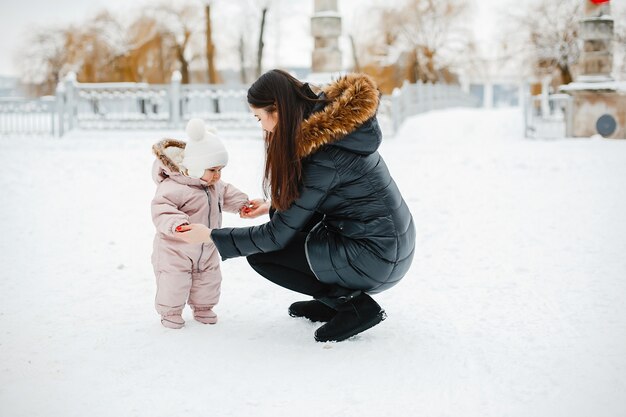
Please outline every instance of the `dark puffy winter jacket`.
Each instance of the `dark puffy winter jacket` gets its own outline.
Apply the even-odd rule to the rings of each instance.
[[[382,291],[396,284],[406,273],[412,261],[415,243],[415,230],[411,214],[377,149],[383,139],[375,116],[378,106],[379,94],[374,82],[367,75],[351,74],[342,78],[323,89],[323,95],[330,101],[316,110],[303,122],[298,150],[303,162],[303,181],[300,197],[285,211],[277,211],[268,223],[254,227],[214,229],[211,235],[223,259],[279,250],[285,247],[317,212],[324,218],[309,232],[306,241],[306,254],[312,270],[321,282],[374,293]]]

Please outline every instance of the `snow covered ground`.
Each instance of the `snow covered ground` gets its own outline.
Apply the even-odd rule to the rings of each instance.
[[[259,278],[242,258],[223,262],[224,282],[217,326],[199,325],[186,309],[187,327],[179,331],[163,329],[153,308],[154,282],[150,261],[153,230],[148,209],[155,187],[150,177],[151,144],[165,134],[181,137],[181,132],[75,132],[63,138],[0,139],[0,231],[0,415],[8,417],[135,416],[285,416],[626,417],[626,141],[597,139],[523,140],[520,110],[455,110],[431,112],[409,120],[395,137],[386,140],[381,150],[413,213],[418,233],[418,247],[411,271],[398,286],[376,297],[390,317],[378,326],[343,343],[315,343],[312,336],[317,325],[286,315],[287,305],[303,298]],[[262,141],[230,133],[225,141],[232,158],[222,177],[254,196],[261,196]],[[227,214],[225,225],[253,224]]]

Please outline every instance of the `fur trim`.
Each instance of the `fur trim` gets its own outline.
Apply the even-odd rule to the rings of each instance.
[[[165,138],[151,147],[154,154],[166,168],[172,172],[179,172],[185,174],[187,170],[181,165],[182,159],[182,155],[185,149],[186,143],[177,139]]]
[[[302,123],[298,145],[298,157],[303,158],[310,155],[323,146],[334,142],[340,139],[357,128],[375,115],[378,108],[380,94],[375,83],[372,78],[364,74],[348,74],[322,89],[329,102],[322,111],[313,114]]]

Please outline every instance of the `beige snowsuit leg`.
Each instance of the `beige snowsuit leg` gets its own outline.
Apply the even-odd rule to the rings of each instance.
[[[208,256],[204,256],[201,260],[201,268],[199,272],[197,266],[187,257],[173,250],[168,250],[168,263],[160,263],[158,270],[155,270],[157,289],[155,300],[156,311],[163,316],[180,314],[187,302],[193,310],[210,309],[216,305],[219,301],[222,278],[221,274],[219,252],[213,247]]]
[[[219,252],[213,247],[210,255],[204,263],[205,268],[199,272],[196,271],[192,272],[192,282],[189,294],[188,303],[193,310],[202,309],[210,309],[218,303],[220,295],[222,276],[221,276]]]
[[[190,290],[192,282],[191,276],[191,272],[171,272],[161,271],[156,273],[156,278],[157,290],[155,300],[155,307],[157,312],[163,316],[181,314],[187,300]]]

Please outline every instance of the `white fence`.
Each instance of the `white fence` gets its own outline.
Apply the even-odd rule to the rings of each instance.
[[[35,100],[17,99],[6,99],[0,102],[0,134],[45,134],[61,136],[72,129],[180,129],[191,117],[198,117],[210,122],[219,129],[233,129],[242,130],[259,128],[248,107],[246,99],[247,85],[230,86],[199,84],[182,85],[180,81],[180,74],[174,73],[171,84],[121,83],[78,83],[72,73],[57,86],[56,97],[48,97]],[[409,116],[431,110],[461,106],[477,107],[481,101],[457,86],[438,84],[405,84],[390,96],[383,96],[379,112],[382,124],[390,124],[389,130],[397,131],[401,123]]]
[[[54,135],[58,130],[58,122],[56,108],[56,102],[54,97],[43,97],[38,99],[14,98],[0,98],[0,134],[14,134],[27,133],[39,135]]]
[[[66,131],[76,128],[85,129],[146,129],[181,128],[191,117],[199,117],[209,121],[217,128],[230,128],[245,129],[258,128],[258,124],[251,115],[246,99],[247,85],[209,85],[201,84],[181,85],[180,73],[174,73],[171,84],[119,83],[104,83],[90,84],[78,83],[70,76],[58,88],[57,95],[60,136]]]
[[[391,115],[394,131],[396,131],[407,117],[428,111],[453,107],[478,107],[480,104],[480,99],[462,90],[460,86],[455,85],[435,84],[426,84],[422,83],[410,84],[406,81],[401,88],[395,89],[391,97]]]

